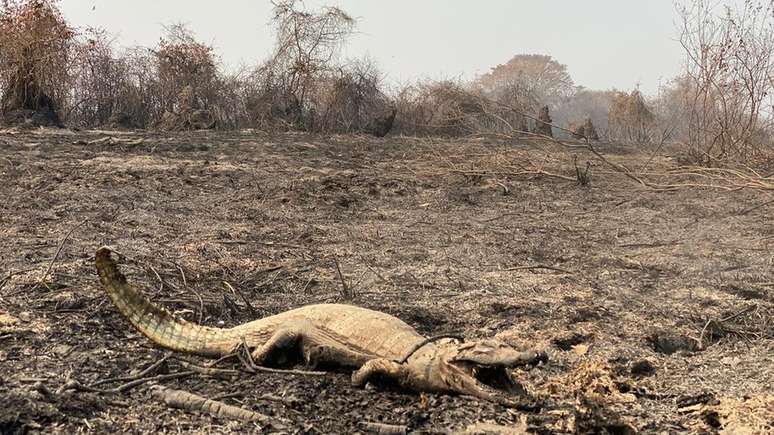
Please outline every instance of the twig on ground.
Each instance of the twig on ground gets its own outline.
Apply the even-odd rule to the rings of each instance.
[[[739,215],[746,215],[754,211],[767,206],[771,204],[774,204],[774,199],[772,199],[752,207],[746,209],[740,212]]]
[[[502,269],[500,270],[505,271],[531,270],[542,269],[551,270],[568,274],[574,274],[574,272],[569,270],[553,266],[538,264],[539,265],[521,266],[514,267]]]
[[[62,250],[66,242],[75,230],[79,228],[89,221],[86,219],[81,222],[75,226],[71,228],[68,232],[62,239],[54,256],[51,260],[44,274],[39,281],[34,285],[30,291],[34,291],[35,290],[42,285],[44,285],[46,279],[50,273]]]
[[[704,345],[705,336],[710,329],[715,332],[724,333],[730,333],[735,334],[743,338],[749,342],[748,335],[755,335],[745,331],[738,331],[727,327],[723,324],[757,309],[759,305],[752,305],[719,320],[712,319],[708,319],[701,331],[698,339],[696,339],[698,345],[698,349],[702,350],[706,348]]]
[[[364,270],[361,274],[357,281],[352,285],[352,288],[358,288],[362,282],[365,276],[368,271],[366,270]]]
[[[224,418],[257,422],[264,424],[270,423],[271,419],[268,415],[226,404],[222,402],[210,399],[191,393],[185,391],[172,389],[161,386],[153,386],[154,395],[162,400],[163,402],[172,407],[189,411],[205,413],[220,418]]]
[[[381,275],[381,274],[372,267],[366,263],[366,267],[373,273],[381,280],[385,283],[388,284],[393,285],[391,286],[395,287],[395,284],[390,280]]]
[[[499,215],[492,218],[481,220],[477,220],[477,222],[482,223],[488,223],[508,217],[515,216],[522,216],[526,213],[522,212],[514,212],[510,213],[504,213]]]
[[[226,369],[222,369],[211,367],[203,367],[177,357],[174,359],[184,368],[188,370],[194,371],[202,375],[218,378],[227,379],[231,379],[240,374],[239,370]]]
[[[158,290],[160,292],[162,292],[164,287],[165,282],[161,277],[160,275],[153,266],[149,266],[150,270],[153,272],[160,283],[160,286]]]
[[[193,371],[186,371],[176,373],[166,374],[143,378],[136,379],[111,389],[101,389],[81,384],[78,380],[70,380],[60,387],[57,391],[59,393],[71,389],[82,391],[104,394],[116,394],[124,392],[143,384],[150,382],[164,381],[164,380],[184,378],[196,373]]]
[[[622,244],[616,246],[622,248],[652,248],[668,246],[677,245],[681,243],[680,239],[672,241],[657,242],[651,243],[634,243]]]
[[[143,378],[138,379],[119,386],[114,389],[115,392],[123,392],[140,385],[144,384],[144,383],[160,381],[172,379],[177,379],[187,377],[196,373],[193,371],[184,371],[182,372],[159,375],[151,377]]]
[[[342,287],[342,295],[345,299],[350,300],[355,298],[354,290],[349,288],[341,272],[340,268],[339,263],[336,257],[334,255],[334,263],[336,267],[337,274],[341,283]]]
[[[291,244],[274,242],[264,242],[256,241],[255,243],[261,244],[265,246],[277,246],[286,248],[297,249],[305,249],[303,246]]]
[[[734,319],[740,316],[748,313],[758,308],[758,305],[752,305],[743,309],[738,312],[728,316],[720,320],[720,322],[726,322]]]
[[[179,264],[175,264],[181,275],[183,283],[184,289],[189,290],[198,298],[199,304],[198,323],[201,324],[203,319],[204,309],[204,305],[203,300],[200,294],[193,288],[189,288],[187,284],[187,280],[183,268]]]
[[[0,280],[0,291],[10,280],[10,279],[17,275],[18,275],[29,272],[35,270],[31,268],[29,269],[25,269],[18,271],[14,272],[10,272],[10,273]]]
[[[296,397],[285,398],[270,394],[264,394],[255,398],[258,400],[263,400],[281,403],[288,406],[292,406],[296,405],[299,401]]]
[[[100,385],[116,382],[122,382],[135,380],[146,376],[154,372],[166,362],[173,354],[169,353],[150,365],[145,369],[138,373],[133,375],[104,379],[96,382],[89,385],[89,387],[94,388]]]
[[[238,295],[246,305],[250,313],[254,317],[258,317],[258,313],[242,292],[238,290],[228,282],[224,280],[223,283],[231,292]]]

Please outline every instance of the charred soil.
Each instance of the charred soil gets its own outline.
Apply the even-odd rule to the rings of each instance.
[[[591,161],[590,183],[584,186],[556,177],[493,168],[492,162],[540,154],[533,144],[356,137],[272,136],[254,132],[123,133],[41,130],[5,130],[0,140],[0,432],[228,432],[343,433],[368,429],[367,423],[398,425],[410,430],[453,432],[477,423],[511,426],[532,432],[697,432],[746,427],[761,432],[771,429],[774,380],[774,224],[768,197],[759,192],[690,188],[660,193],[637,185],[578,151],[577,162]],[[108,244],[124,255],[124,270],[150,297],[186,319],[213,326],[229,326],[310,303],[348,302],[396,315],[427,335],[458,332],[469,338],[497,337],[516,345],[546,349],[551,358],[547,365],[514,373],[530,394],[530,407],[515,410],[465,397],[411,394],[392,388],[353,389],[345,372],[320,376],[241,372],[237,362],[217,365],[228,372],[182,375],[189,367],[174,357],[154,366],[167,353],[154,347],[122,318],[99,287],[93,264],[95,248]],[[151,394],[155,383],[272,416],[272,424],[230,421],[171,408]],[[636,166],[649,160],[649,154],[619,146],[602,149],[615,161]],[[555,150],[546,172],[573,177],[573,154]],[[119,391],[108,392],[130,378],[150,366],[153,379]],[[662,155],[648,163],[665,173],[677,163]],[[209,361],[189,356],[184,359],[202,367]],[[336,262],[347,285],[344,292]]]

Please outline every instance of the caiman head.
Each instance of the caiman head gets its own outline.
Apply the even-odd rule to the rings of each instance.
[[[514,404],[514,396],[521,396],[525,394],[524,388],[512,378],[509,369],[521,366],[536,365],[541,362],[546,362],[548,358],[546,352],[530,351],[521,351],[503,342],[496,340],[484,340],[473,342],[441,345],[431,365],[435,365],[434,370],[444,385],[437,385],[443,389],[461,394],[474,396],[479,398],[509,405]]]

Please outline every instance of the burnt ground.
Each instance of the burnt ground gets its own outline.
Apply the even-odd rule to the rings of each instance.
[[[756,190],[728,191],[696,187],[661,193],[639,186],[577,150],[579,165],[591,160],[591,185],[585,186],[556,177],[526,173],[520,167],[529,158],[553,174],[575,176],[570,152],[483,140],[457,141],[228,133],[160,134],[36,130],[2,132],[0,141],[0,433],[47,432],[229,432],[346,433],[362,428],[363,422],[381,422],[429,432],[450,432],[483,421],[539,432],[697,432],[746,428],[763,433],[770,428],[774,375],[774,257],[770,197]],[[306,304],[344,301],[335,261],[355,295],[350,303],[389,312],[429,335],[460,331],[469,339],[496,336],[517,346],[545,348],[551,356],[547,365],[514,373],[531,394],[532,409],[516,410],[464,397],[408,394],[391,388],[352,389],[344,372],[313,378],[286,374],[244,374],[226,379],[201,375],[143,383],[117,394],[67,388],[138,373],[165,355],[130,327],[99,288],[92,263],[96,247],[107,244],[124,254],[124,271],[153,298],[187,319],[225,327]],[[168,407],[150,393],[153,382],[271,415],[276,423],[262,429],[252,423],[228,421]],[[612,160],[635,167],[648,161],[648,154],[623,147],[600,146]],[[677,163],[661,154],[649,163],[652,180],[665,181]],[[184,369],[172,358],[149,375],[176,374]],[[107,390],[125,383],[119,380],[96,387]],[[218,367],[239,368],[228,361]]]

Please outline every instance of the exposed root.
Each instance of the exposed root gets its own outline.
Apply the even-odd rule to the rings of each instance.
[[[169,406],[176,408],[194,412],[199,412],[219,418],[231,419],[255,422],[266,424],[271,421],[271,417],[257,412],[244,409],[200,396],[195,394],[180,390],[176,390],[156,385],[153,389],[153,394]]]

